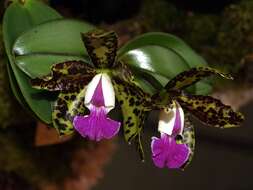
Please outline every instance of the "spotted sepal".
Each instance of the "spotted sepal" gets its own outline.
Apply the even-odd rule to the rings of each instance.
[[[72,120],[73,122],[73,117],[77,115],[85,115],[88,111],[84,104],[85,93],[85,89],[83,89],[78,92],[70,93],[60,93],[57,100],[53,106],[53,110],[52,115],[53,126],[56,128],[60,135],[67,135],[72,133],[73,131],[73,127]]]
[[[133,83],[127,83],[115,77],[113,79],[113,83],[117,100],[121,107],[123,118],[123,125],[125,140],[129,143],[131,143],[135,139],[139,147],[139,152],[143,152],[142,150],[142,146],[140,140],[140,134],[148,111],[151,109],[147,107],[150,101],[150,96],[144,92],[143,93],[142,89]]]
[[[183,132],[182,143],[186,144],[189,148],[190,150],[189,157],[187,161],[182,167],[182,169],[186,168],[190,163],[194,155],[195,145],[195,136],[194,127],[189,118],[189,115],[187,114],[185,114],[184,123],[184,128]]]
[[[215,74],[219,75],[227,79],[233,79],[230,75],[223,73],[213,68],[207,67],[197,67],[183,72],[179,74],[168,82],[165,87],[165,88],[167,91],[174,90],[180,90],[188,87],[191,85],[192,85],[205,78]]]
[[[244,119],[243,115],[239,112],[235,112],[230,106],[224,105],[221,101],[209,96],[195,95],[182,95],[182,94],[175,97],[176,99],[182,107],[188,111],[196,117],[201,121],[208,125],[215,127],[224,128],[235,127],[239,126]]]
[[[113,66],[115,59],[117,50],[118,42],[117,36],[115,32],[113,31],[108,31],[100,30],[96,29],[87,33],[83,33],[82,36],[83,41],[90,58],[91,58],[92,63],[94,64],[96,68],[109,68]]]
[[[75,92],[85,87],[91,80],[96,73],[95,69],[90,66],[90,65],[85,63],[81,61],[66,61],[68,62],[59,63],[52,66],[51,70],[51,74],[44,77],[40,78],[31,79],[31,83],[34,88],[40,89],[44,89],[50,91],[62,91]]]

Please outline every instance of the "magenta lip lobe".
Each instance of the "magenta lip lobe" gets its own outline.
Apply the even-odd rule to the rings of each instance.
[[[176,140],[174,138],[167,135],[163,135],[161,138],[153,137],[152,140],[151,145],[152,155],[152,159],[155,165],[160,168],[167,167],[167,168],[176,169],[182,167],[189,157],[189,148],[184,144],[177,144]]]
[[[107,111],[105,107],[105,103],[104,98],[102,84],[102,78],[100,78],[98,85],[97,85],[91,100],[89,108],[90,110],[90,114],[85,116],[75,116],[73,123],[75,129],[79,132],[81,136],[86,137],[91,140],[99,141],[103,139],[109,139],[116,135],[119,131],[121,123],[113,120],[107,117]]]
[[[154,163],[157,167],[161,168],[165,167],[173,169],[181,168],[184,164],[189,158],[190,149],[189,148],[186,144],[178,144],[175,139],[178,134],[180,134],[181,131],[184,126],[184,125],[181,121],[181,117],[183,117],[180,113],[178,106],[176,108],[175,121],[173,126],[173,130],[171,135],[167,135],[166,133],[161,132],[161,136],[160,138],[154,137],[152,137],[151,147],[152,155],[152,159]]]
[[[91,140],[99,141],[103,139],[109,139],[116,135],[119,131],[121,123],[113,120],[107,117],[105,108],[103,107],[96,107],[94,105],[90,111],[90,115],[84,116],[75,116],[73,124],[74,124],[74,128],[82,135],[80,136],[86,137]]]

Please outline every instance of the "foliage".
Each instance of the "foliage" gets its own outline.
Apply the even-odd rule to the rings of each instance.
[[[2,39],[2,29],[0,32],[0,110],[2,110],[0,113],[0,128],[4,128],[11,125],[15,125],[21,122],[24,124],[29,123],[32,119],[27,113],[23,111],[23,110],[16,100],[12,96],[11,90],[9,85],[9,81],[8,72],[6,66],[6,61],[7,61],[5,57]],[[2,28],[2,25],[0,25],[0,28]]]

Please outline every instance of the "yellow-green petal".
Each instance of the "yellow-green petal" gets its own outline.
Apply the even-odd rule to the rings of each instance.
[[[66,61],[68,62],[59,63],[52,66],[51,70],[51,74],[43,77],[41,78],[36,78],[31,80],[32,86],[35,88],[39,89],[43,89],[51,91],[69,91],[74,92],[85,87],[90,81],[96,73],[96,72],[92,67],[85,63],[81,61]]]
[[[117,50],[118,42],[117,36],[115,32],[111,31],[106,31],[96,29],[98,30],[94,30],[87,33],[82,34],[82,38],[87,51],[92,62],[97,68],[108,68],[113,66],[115,59]]]
[[[58,96],[57,100],[53,106],[53,110],[52,115],[53,126],[56,128],[60,135],[68,135],[72,133],[73,131],[73,126],[72,121],[73,123],[73,117],[77,115],[84,115],[87,111],[87,109],[84,104],[85,93],[85,89],[83,89],[78,92],[66,93],[60,93]]]
[[[180,103],[181,106],[192,114],[200,120],[208,125],[215,127],[224,128],[235,127],[239,126],[244,119],[243,115],[239,112],[235,112],[230,106],[226,105],[225,105],[219,100],[209,96],[195,95],[177,95],[179,96],[175,96],[176,100]]]

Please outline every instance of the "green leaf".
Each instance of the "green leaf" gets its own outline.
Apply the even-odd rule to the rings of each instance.
[[[10,86],[13,93],[15,97],[22,106],[24,107],[28,106],[26,104],[26,100],[25,102],[24,98],[21,93],[16,80],[14,75],[10,67],[10,65],[11,64],[7,63],[7,71],[8,73]]]
[[[163,33],[147,33],[136,38],[129,42],[119,50],[118,55],[118,59],[123,61],[135,68],[139,68],[145,72],[151,75],[164,86],[170,79],[174,77],[178,74],[193,67],[199,66],[203,66],[207,65],[204,59],[197,54],[186,44],[180,39],[172,35]],[[207,82],[203,81],[196,84],[195,83],[195,87],[190,89],[191,92],[206,94],[206,93],[210,92],[211,86]]]
[[[66,19],[62,19],[54,21],[45,23],[33,28],[22,35],[17,39],[13,47],[13,51],[16,56],[16,62],[17,66],[29,76],[33,78],[42,76],[50,73],[51,66],[56,63],[58,63],[73,60],[81,60],[86,62],[90,62],[88,55],[81,39],[81,32],[86,32],[94,28],[94,27],[84,22]]]
[[[61,19],[62,17],[58,12],[51,8],[46,5],[40,1],[38,0],[25,0],[25,2],[23,6],[28,10],[29,17],[33,25],[37,25],[48,21],[57,19]]]
[[[28,30],[34,26],[43,22],[50,19],[51,20],[60,18],[60,15],[55,11],[49,7],[35,0],[28,0],[23,4],[17,2],[13,2],[6,10],[3,20],[3,38],[6,51],[9,61],[11,69],[13,73],[13,78],[11,75],[11,80],[14,81],[14,77],[18,85],[14,86],[12,81],[14,93],[20,102],[24,102],[22,101],[25,100],[26,104],[22,104],[28,109],[26,105],[29,105],[30,109],[43,121],[47,123],[51,123],[51,106],[50,101],[47,100],[37,99],[41,96],[40,91],[34,89],[30,86],[29,79],[16,65],[14,59],[12,52],[12,48],[15,40],[24,32]],[[16,86],[18,86],[23,96],[16,94],[21,94],[16,90],[18,89]]]
[[[145,45],[145,46],[138,48],[132,50],[126,53],[121,57],[120,56],[120,60],[128,64],[129,66],[136,67],[143,70],[144,71],[148,72],[149,74],[154,73],[162,76],[168,78],[167,80],[175,76],[179,73],[185,70],[188,70],[189,68],[188,66],[179,56],[169,49],[162,47],[158,45]],[[156,77],[155,74],[154,77]]]
[[[74,20],[64,19],[54,21],[45,23],[33,28],[22,35],[17,39],[13,47],[13,50],[16,56],[30,54],[51,54],[66,55],[79,56],[88,55],[82,41],[81,36],[81,32],[87,32],[93,29],[94,27],[84,22]]]
[[[119,58],[128,52],[134,49],[149,45],[158,45],[167,49],[169,49],[177,54],[187,63],[188,63],[189,67],[195,67],[200,66],[207,65],[206,61],[192,50],[184,41],[177,37],[173,35],[165,33],[157,32],[150,32],[152,33],[147,33],[140,36],[136,38],[129,42],[125,45],[119,50],[118,55]]]

